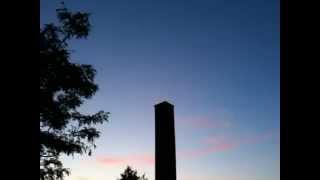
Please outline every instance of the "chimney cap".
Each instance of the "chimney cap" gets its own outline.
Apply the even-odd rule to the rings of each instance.
[[[156,106],[154,107],[165,106],[169,106],[173,107],[175,106],[166,101],[162,101],[164,102],[159,103],[153,106]]]

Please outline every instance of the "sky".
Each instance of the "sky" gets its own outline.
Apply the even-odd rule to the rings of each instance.
[[[96,80],[100,90],[80,108],[82,112],[91,113],[103,110],[111,113],[109,122],[97,127],[101,132],[101,137],[96,141],[97,147],[91,156],[62,157],[65,167],[71,168],[71,175],[65,180],[116,180],[128,165],[138,170],[139,174],[145,173],[149,180],[154,180],[154,151],[155,141],[154,105],[165,100],[175,105],[175,120],[177,167],[177,180],[280,180],[280,147],[279,143],[280,113],[280,45],[279,2],[275,0],[148,0],[66,0],[66,6],[72,10],[83,10],[91,13],[92,31],[86,40],[73,40],[70,44],[72,62],[90,64],[97,70]],[[40,24],[56,22],[55,11],[61,1],[51,0],[40,0]]]

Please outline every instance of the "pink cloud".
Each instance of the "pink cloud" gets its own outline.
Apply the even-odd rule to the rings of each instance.
[[[208,147],[205,150],[205,152],[209,153],[223,151],[227,151],[233,149],[237,147],[237,144],[236,143],[228,142],[223,142],[225,143],[221,143],[217,145]]]
[[[231,140],[229,140],[224,136],[208,136],[210,137],[205,137],[207,138],[203,139],[201,143],[205,145],[215,145],[223,143],[230,141]]]
[[[178,154],[178,156],[180,156],[184,158],[196,158],[207,155],[213,153],[219,152],[223,152],[235,149],[237,146],[237,144],[229,142],[224,142],[226,143],[221,143],[214,145],[209,146],[196,149],[187,151],[184,151]]]
[[[214,119],[199,117],[195,117],[191,118],[178,118],[177,121],[179,123],[183,125],[184,125],[195,128],[225,128],[230,126],[231,124],[229,121],[221,119]]]
[[[113,166],[116,165],[154,165],[154,158],[152,155],[148,154],[143,154],[141,155],[135,155],[117,156],[101,156],[96,159],[98,163],[105,165]]]
[[[241,144],[255,144],[263,142],[268,140],[275,139],[279,139],[279,129],[277,128],[275,129],[273,129],[265,132],[261,134],[252,136],[247,138],[245,138],[241,140],[240,141]]]
[[[237,144],[230,142],[223,142],[225,143],[221,143],[216,145],[209,146],[193,152],[193,156],[201,156],[206,155],[217,152],[223,152],[235,149],[237,146]]]
[[[196,158],[218,152],[224,152],[236,149],[237,148],[244,145],[261,143],[265,141],[269,140],[273,138],[278,138],[279,130],[280,129],[273,129],[275,130],[268,131],[259,135],[255,135],[250,137],[244,138],[236,138],[232,139],[221,136],[213,137],[209,137],[203,140],[201,143],[204,147],[199,148],[192,150],[185,151],[178,153],[178,156],[180,156],[184,158]]]
[[[90,178],[84,177],[80,176],[82,177],[77,177],[77,180],[88,180]]]
[[[178,151],[176,156],[183,158],[197,158],[209,155],[213,153],[232,151],[241,146],[246,145],[260,143],[269,140],[273,138],[278,138],[279,133],[279,129],[274,129],[261,134],[251,136],[243,138],[228,138],[224,136],[216,136],[208,137],[200,142],[202,146],[194,149]],[[153,166],[155,163],[154,155],[150,154],[141,154],[139,155],[112,156],[101,156],[96,159],[97,162],[103,165],[114,166],[138,165],[149,166]]]

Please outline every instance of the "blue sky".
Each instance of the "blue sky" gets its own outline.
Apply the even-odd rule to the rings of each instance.
[[[71,42],[70,46],[73,62],[92,64],[98,71],[96,80],[100,88],[96,95],[81,108],[84,112],[94,112],[101,110],[111,111],[110,122],[98,127],[102,132],[102,136],[97,142],[97,147],[92,157],[64,157],[66,166],[72,168],[72,175],[66,180],[109,180],[118,178],[127,164],[145,173],[150,180],[154,180],[154,166],[152,162],[154,151],[154,104],[167,100],[175,105],[177,160],[177,179],[192,180],[218,179],[223,180],[271,180],[280,179],[279,137],[280,91],[279,2],[274,0],[187,0],[183,1],[173,0],[122,0],[90,1],[68,0],[65,4],[72,10],[85,10],[91,13],[92,30],[87,40],[76,40]],[[49,0],[40,0],[41,24],[55,21],[55,10],[61,1]]]

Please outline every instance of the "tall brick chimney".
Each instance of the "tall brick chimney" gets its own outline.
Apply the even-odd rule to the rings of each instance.
[[[176,159],[175,138],[174,115],[174,106],[165,101],[155,105],[155,142],[156,140],[155,147],[155,180],[176,180]]]

